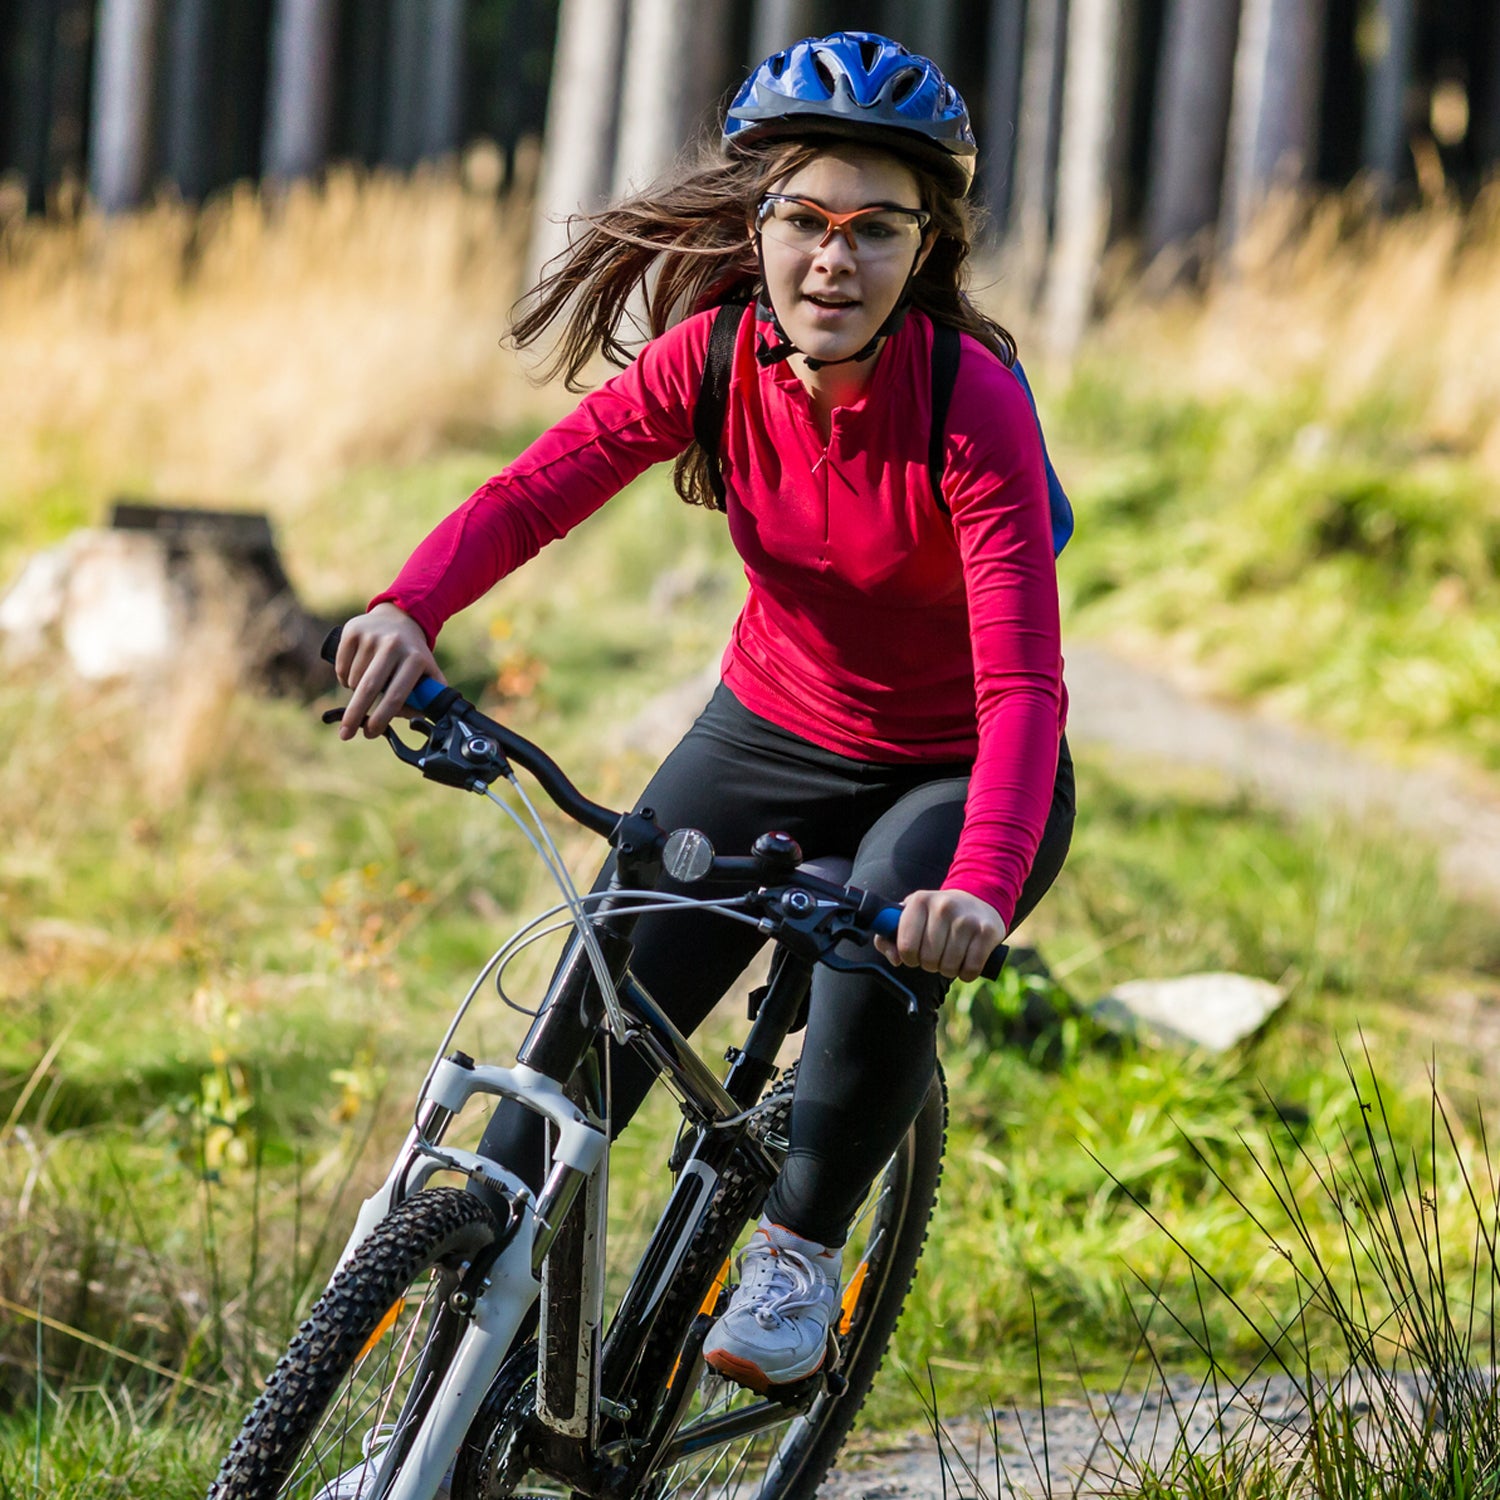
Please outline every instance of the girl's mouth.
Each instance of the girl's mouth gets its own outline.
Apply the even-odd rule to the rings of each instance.
[[[818,307],[831,310],[841,310],[858,306],[858,300],[823,296],[815,294],[804,294],[804,299]]]

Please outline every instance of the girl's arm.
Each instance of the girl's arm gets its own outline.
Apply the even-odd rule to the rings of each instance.
[[[692,421],[712,313],[689,318],[646,346],[637,360],[598,389],[434,529],[418,547],[390,587],[371,601],[370,611],[345,626],[337,668],[340,681],[354,690],[340,734],[349,739],[362,724],[367,734],[380,734],[398,712],[411,686],[424,674],[439,675],[430,650],[444,622],[546,546],[579,524],[647,468],[682,451],[692,439]]]
[[[969,609],[979,744],[967,799],[964,828],[944,886],[980,897],[1008,924],[1044,831],[1051,804],[1065,707],[1056,572],[1043,459],[1036,423],[1017,378],[967,338],[950,414],[945,487],[962,562]]]

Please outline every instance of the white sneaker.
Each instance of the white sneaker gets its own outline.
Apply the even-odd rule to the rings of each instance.
[[[316,1493],[312,1500],[360,1500],[374,1492],[382,1452],[396,1431],[396,1423],[380,1424],[364,1435],[361,1446],[363,1456],[360,1462],[345,1471]],[[450,1500],[452,1473],[451,1468],[444,1476],[432,1500]]]
[[[838,1313],[842,1249],[829,1250],[763,1218],[740,1260],[741,1280],[728,1307],[709,1332],[702,1351],[707,1364],[721,1374],[762,1394],[769,1387],[798,1381],[820,1369],[827,1355],[829,1331]]]

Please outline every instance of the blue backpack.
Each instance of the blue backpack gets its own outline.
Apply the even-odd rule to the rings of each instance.
[[[725,502],[725,489],[718,451],[727,405],[734,344],[747,304],[733,301],[720,307],[714,318],[694,416],[694,437],[707,456],[708,480],[721,509]],[[945,515],[951,513],[942,493],[943,449],[947,415],[958,372],[960,353],[960,333],[950,325],[935,322],[931,369],[932,422],[929,440],[928,467],[934,497]],[[1047,483],[1054,552],[1059,555],[1074,531],[1072,507],[1048,456],[1038,417],[1038,437],[1041,442]],[[1011,366],[1036,416],[1036,403],[1019,361]]]

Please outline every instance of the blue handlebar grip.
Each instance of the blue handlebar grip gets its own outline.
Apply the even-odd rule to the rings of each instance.
[[[411,690],[406,700],[406,706],[419,712],[425,710],[440,693],[444,691],[444,684],[431,677],[423,677]]]
[[[903,908],[899,906],[890,906],[881,910],[872,921],[872,929],[875,935],[893,939],[896,934]],[[993,980],[998,979],[1008,954],[1007,946],[1001,943],[994,951],[986,962],[982,971],[982,977]]]

